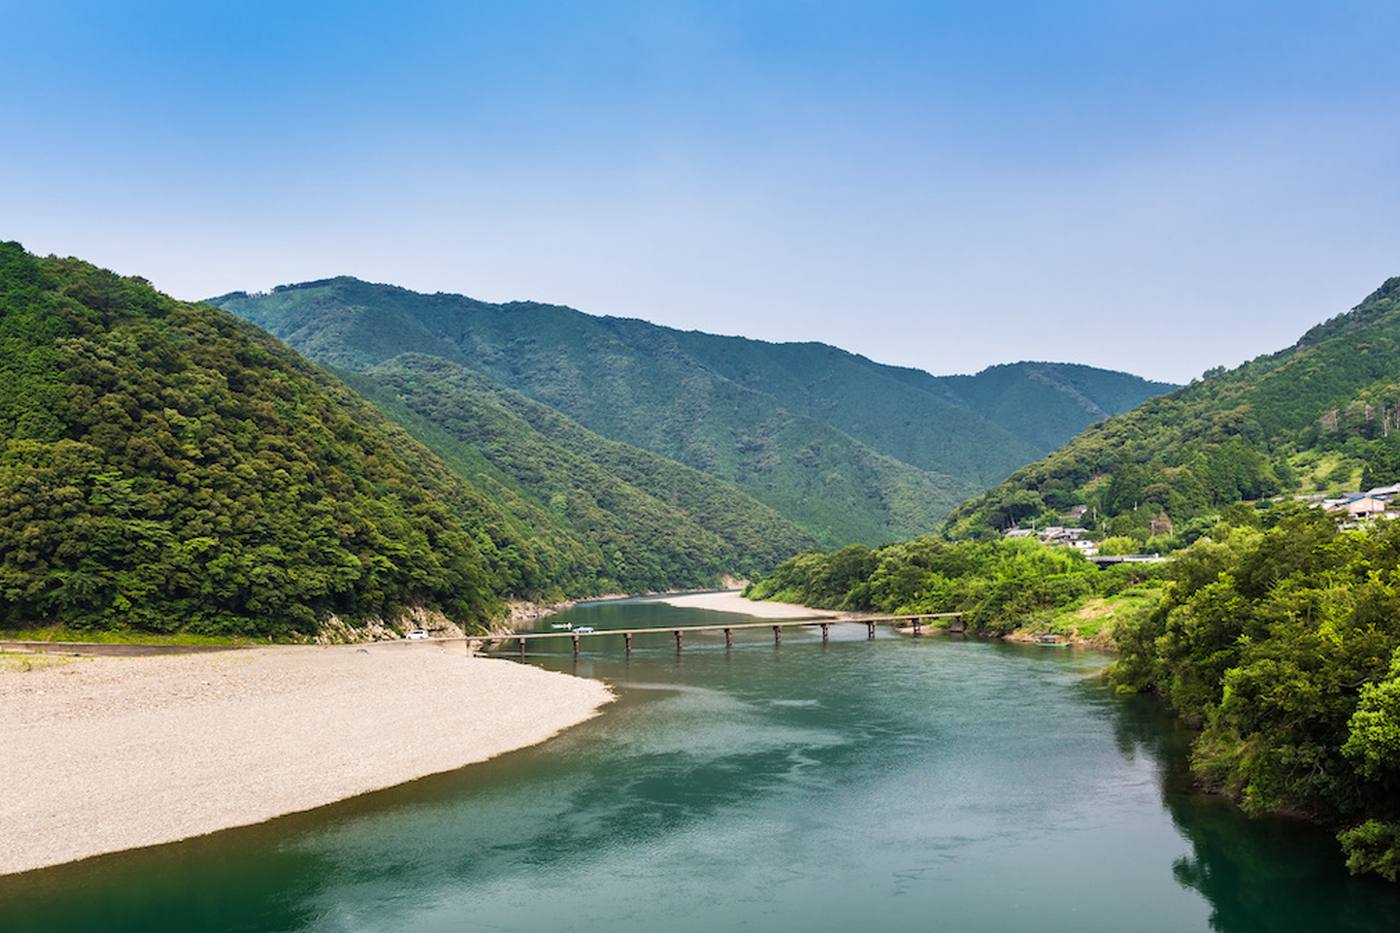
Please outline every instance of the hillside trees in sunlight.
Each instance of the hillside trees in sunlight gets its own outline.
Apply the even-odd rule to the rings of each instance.
[[[950,517],[945,529],[957,537],[989,535],[1017,523],[1054,523],[1059,513],[1077,506],[1091,507],[1103,533],[1148,538],[1165,515],[1182,545],[1193,539],[1180,533],[1201,518],[1209,525],[1231,504],[1299,493],[1341,492],[1354,482],[1369,487],[1400,482],[1400,295],[1400,277],[1387,281],[1353,310],[1312,328],[1293,346],[1198,381],[1094,425],[1050,455],[1016,471],[1006,481],[961,505]]]

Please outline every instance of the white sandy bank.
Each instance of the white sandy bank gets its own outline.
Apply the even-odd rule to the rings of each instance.
[[[605,684],[506,661],[467,656],[461,646],[398,644],[357,647],[286,647],[179,656],[84,659],[49,669],[0,674],[0,875],[263,821],[458,767],[536,743],[593,716],[612,696]]]
[[[785,619],[811,617],[836,617],[838,613],[830,611],[818,610],[794,604],[744,599],[739,590],[725,592],[687,594],[663,597],[660,601],[673,606],[742,614],[760,618]]]

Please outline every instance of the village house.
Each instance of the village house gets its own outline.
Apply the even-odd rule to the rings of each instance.
[[[1366,494],[1349,500],[1342,505],[1342,509],[1355,519],[1362,519],[1377,516],[1389,510],[1391,503],[1388,499]]]
[[[1098,555],[1098,543],[1089,537],[1090,533],[1089,529],[1079,527],[1057,526],[1049,526],[1041,530],[1013,527],[1002,531],[1005,538],[1028,538],[1036,535],[1046,545],[1069,547],[1088,557]]]
[[[1040,533],[1041,540],[1048,544],[1068,545],[1083,538],[1089,534],[1088,528],[1076,527],[1049,526]]]
[[[1348,493],[1339,497],[1325,498],[1315,504],[1327,512],[1345,516],[1345,521],[1349,525],[1377,518],[1393,518],[1400,517],[1400,503],[1396,500],[1400,492],[1400,483],[1372,488],[1363,492]]]

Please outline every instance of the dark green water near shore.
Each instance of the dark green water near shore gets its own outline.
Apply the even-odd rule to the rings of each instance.
[[[617,645],[592,643],[576,666],[564,641],[531,663],[609,680],[621,694],[605,715],[537,748],[269,824],[0,880],[0,931],[403,930],[610,931],[967,930],[971,931],[1400,930],[1400,887],[1347,877],[1331,834],[1289,820],[1250,821],[1222,801],[1193,793],[1182,771],[1185,738],[1151,701],[1115,697],[1095,676],[1104,659],[1087,653],[945,638],[865,640],[863,626],[837,626],[825,647],[815,633],[787,632],[778,651],[763,633],[743,633],[728,653],[721,637],[689,637],[679,658],[668,635],[640,637],[630,662]],[[717,622],[735,617],[627,600],[571,609],[573,621],[607,627]],[[427,696],[416,715],[473,715],[438,709]]]

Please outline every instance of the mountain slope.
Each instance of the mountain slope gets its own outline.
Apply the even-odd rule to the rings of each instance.
[[[1042,452],[950,395],[932,376],[922,385],[901,377],[886,367],[840,349],[820,343],[774,343],[693,332],[661,332],[679,351],[702,364],[707,370],[748,389],[770,396],[789,411],[831,426],[873,448],[914,466],[958,476],[978,485],[992,482]],[[617,326],[636,332],[628,342],[640,346],[656,327],[642,322],[622,321]]]
[[[596,435],[557,412],[449,361],[427,355],[403,354],[362,373],[344,373],[345,380],[477,486],[513,503],[511,511],[531,519],[536,525],[565,529],[586,545],[592,562],[620,579],[651,581],[650,589],[714,581],[693,579],[684,566],[698,548],[716,568],[747,575],[768,568],[815,541],[774,511],[729,485],[678,463]]]
[[[773,399],[712,372],[677,348],[665,328],[639,331],[629,323],[541,305],[494,306],[452,296],[428,296],[347,279],[283,289],[264,296],[224,296],[215,302],[281,336],[325,363],[362,370],[407,351],[429,354],[466,366],[554,408],[601,435],[654,452],[734,484],[828,544],[848,540],[885,540],[935,526],[951,507],[976,490],[971,484],[919,469],[876,452],[828,425],[791,413]]]
[[[770,394],[791,410],[833,426],[877,450],[924,469],[949,473],[980,485],[996,482],[1018,466],[1053,449],[1092,423],[1175,387],[1129,375],[1071,364],[1018,363],[995,366],[971,376],[935,376],[920,370],[881,364],[823,343],[776,343],[693,332],[675,333],[678,345],[711,370],[749,388]]]
[[[343,277],[276,289],[265,294],[232,293],[213,301],[260,325],[321,362],[353,370],[364,370],[404,352],[427,354],[466,366],[560,411],[601,435],[661,454],[734,483],[830,544],[884,541],[930,531],[954,504],[1097,419],[1161,390],[1161,385],[1088,368],[1072,379],[1054,364],[1021,364],[969,377],[942,377],[880,364],[822,344],[779,344],[670,329],[641,321],[591,316],[568,308],[530,303],[490,304],[455,295],[427,295]],[[986,404],[1009,381],[1019,393],[1003,389],[1004,405]]]
[[[1317,492],[1400,481],[1400,278],[1389,280],[1352,311],[1311,329],[1293,346],[1207,378],[1095,425],[1047,458],[1017,471],[1004,483],[960,507],[948,524],[955,534],[986,533],[1017,521],[1050,520],[1058,512],[1080,503],[1094,507],[1109,531],[1145,538],[1152,530],[1182,532],[1182,523],[1202,519],[1235,502],[1293,492]]]
[[[1118,413],[1126,412],[1147,399],[1177,388],[1169,384],[1144,380],[1134,375],[1075,364],[1044,362],[1021,362],[990,367],[972,376],[936,377],[948,392],[1038,451],[1038,456],[1050,452],[1090,425]]]
[[[539,489],[473,453],[484,468],[473,472],[443,461],[355,392],[265,333],[218,308],[175,301],[136,278],[124,278],[74,259],[36,258],[14,243],[0,244],[0,544],[0,628],[60,622],[76,628],[277,636],[311,633],[332,614],[354,621],[419,607],[440,610],[464,625],[483,624],[500,615],[508,599],[595,595],[603,592],[714,585],[723,573],[764,567],[812,539],[733,488],[647,454],[605,451],[602,439],[582,439],[553,424],[554,444],[515,415],[499,431],[498,445],[528,452],[560,485],[558,503],[534,498]],[[665,499],[637,487],[652,470]],[[568,475],[568,456],[593,470],[588,476]]]

